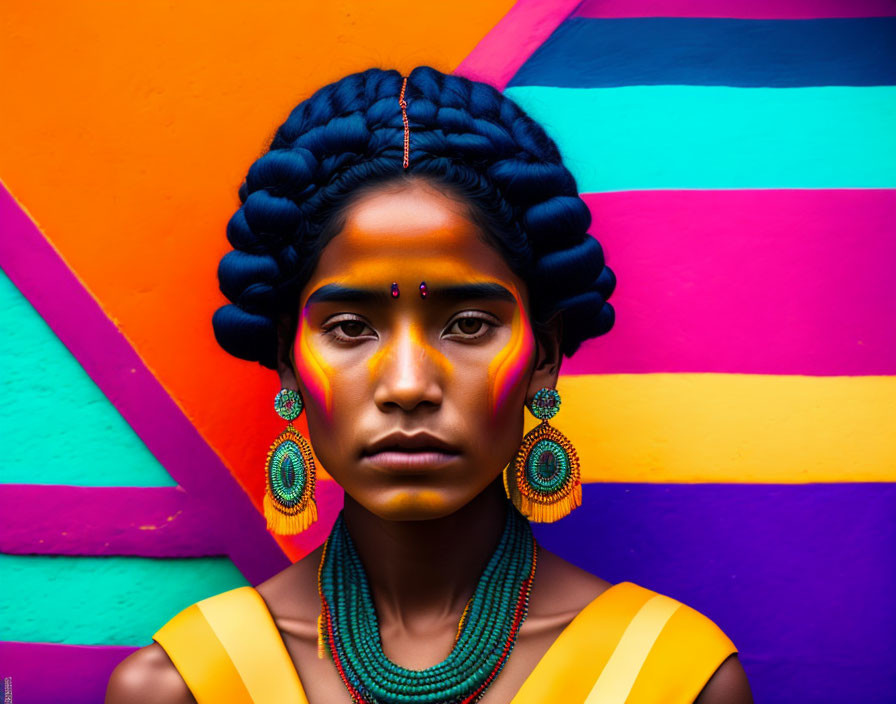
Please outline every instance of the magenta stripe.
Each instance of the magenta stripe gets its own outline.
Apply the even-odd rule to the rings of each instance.
[[[575,9],[580,0],[519,0],[501,20],[479,43],[453,72],[458,75],[488,83],[502,91],[521,66],[550,35]]]
[[[107,684],[112,671],[124,659],[137,649],[132,647],[67,645],[42,643],[0,642],[0,677],[11,677],[12,702],[26,704],[95,704],[104,700]]]
[[[618,285],[611,299],[617,314],[614,329],[606,336],[589,341],[562,367],[565,373],[721,372],[728,373],[832,375],[896,375],[896,288],[892,274],[896,251],[893,223],[896,219],[896,190],[858,190],[639,191],[584,195],[593,215],[592,231],[604,245],[608,265],[617,273]]]
[[[186,492],[181,488],[42,486],[10,484],[0,486],[0,505],[6,507],[0,530],[0,552],[13,554],[98,555],[129,555],[151,557],[189,557],[226,553],[219,529],[204,513],[201,506],[189,501]]]
[[[662,17],[688,17],[766,19],[800,19],[896,16],[896,4],[891,0],[584,0],[575,12],[575,16],[597,18]]]
[[[187,508],[204,514],[217,531],[216,544],[225,546],[225,551],[247,579],[255,585],[289,565],[289,561],[265,527],[264,520],[227,469],[143,363],[139,356],[27,215],[4,188],[0,188],[0,220],[4,233],[0,240],[0,266],[75,357],[150,450],[194,502]],[[163,548],[167,547],[168,536],[161,531],[156,537]],[[92,549],[88,544],[81,546],[82,551]]]

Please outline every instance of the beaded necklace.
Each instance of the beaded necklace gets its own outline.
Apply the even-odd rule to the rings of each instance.
[[[454,646],[448,657],[440,663],[422,670],[407,669],[390,661],[383,652],[375,610],[366,575],[340,513],[324,547],[318,577],[322,608],[319,623],[319,655],[323,658],[328,650],[355,704],[468,704],[478,701],[506,663],[528,611],[528,604],[536,566],[536,544],[528,522],[513,506],[508,506],[507,517],[500,541],[488,563],[460,620]]]

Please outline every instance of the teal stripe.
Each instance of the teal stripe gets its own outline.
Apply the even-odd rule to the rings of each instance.
[[[4,400],[0,407],[0,483],[57,484],[88,486],[175,486],[174,481],[45,322],[4,273],[0,271],[0,375],[0,394]]]
[[[749,88],[690,86],[633,86],[616,88],[588,89],[525,86],[508,88],[505,93],[516,101],[554,137],[582,192],[663,189],[838,188],[896,188],[896,86],[855,87]]]
[[[0,555],[0,640],[73,644],[143,646],[150,643],[152,634],[182,609],[201,599],[249,583],[227,557],[164,559],[125,557],[14,556]]]

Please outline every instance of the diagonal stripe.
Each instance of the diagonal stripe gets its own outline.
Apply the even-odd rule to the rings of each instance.
[[[805,19],[835,17],[868,17],[896,15],[896,6],[891,0],[584,0],[576,10],[575,16],[608,18],[621,17],[709,17],[759,19]]]
[[[2,372],[3,404],[0,413],[0,482],[89,486],[172,486],[176,483],[38,313],[0,269],[0,317],[4,334],[0,337],[0,368]],[[51,407],[65,414],[49,426],[47,415]],[[47,383],[47,369],[52,369],[52,385]],[[0,236],[6,236],[0,221]]]
[[[454,72],[469,79],[487,82],[501,90],[529,57],[568,16],[575,8],[580,0],[518,0],[505,16],[477,45],[474,49],[457,67]]]
[[[616,323],[609,335],[587,342],[563,366],[564,373],[725,372],[760,374],[851,375],[896,374],[896,325],[884,325],[881,321],[896,320],[896,288],[892,284],[892,263],[896,258],[896,239],[891,234],[896,215],[896,190],[843,190],[643,191],[584,195],[593,215],[592,231],[597,235],[620,282],[610,301],[616,310]]]
[[[550,422],[569,438],[580,456],[584,482],[698,482],[775,483],[895,481],[896,469],[896,377],[825,377],[701,374],[604,375],[561,376],[558,388],[563,399],[560,413]],[[535,423],[527,413],[527,430]]]
[[[259,582],[290,563],[266,528],[264,520],[219,458],[156,379],[130,344],[7,190],[0,186],[0,220],[5,226],[4,236],[0,238],[0,266],[77,359],[85,370],[178,484],[214,509],[214,525],[228,554],[250,581]],[[164,544],[164,534],[159,534],[159,540]]]
[[[681,604],[667,622],[665,627],[648,654],[632,687],[627,704],[651,704],[658,702],[690,704],[696,700],[708,681],[727,658],[740,650],[729,636],[711,619],[686,604]],[[671,679],[669,674],[688,673],[688,677]]]
[[[896,87],[748,88],[689,86],[649,86],[599,89],[512,87],[505,91],[553,136],[581,192],[659,189],[782,188],[896,188]]]
[[[659,17],[609,20],[576,18],[565,21],[516,73],[508,85],[592,88],[637,85],[715,85],[749,87],[848,86],[890,85],[896,83],[896,18],[854,18],[780,21]]]
[[[267,608],[258,592],[253,587],[245,587],[212,597],[197,604],[245,684],[254,704],[274,704],[285,700],[297,704],[307,704],[307,700],[299,680],[298,675]]]
[[[652,595],[650,590],[630,582],[619,582],[606,590],[581,611],[554,642],[534,668],[512,700],[512,704],[541,704],[545,702],[582,702],[592,687],[592,673],[601,671],[609,660],[618,641],[633,617]]]
[[[216,633],[208,623],[196,603],[176,614],[155,637],[164,649],[198,702],[226,702],[230,704],[258,704],[250,694],[239,672],[232,664],[227,649],[220,641]],[[202,647],[196,647],[201,642]]]
[[[651,648],[668,620],[680,605],[677,601],[659,593],[647,601],[637,613],[625,630],[616,647],[585,701],[585,704],[624,704],[626,699]]]

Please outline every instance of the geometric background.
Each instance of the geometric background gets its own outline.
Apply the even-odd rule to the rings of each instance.
[[[486,1],[451,3],[451,8],[411,2],[77,3],[57,2],[4,7],[0,60],[6,68],[0,100],[0,395],[0,676],[10,677],[14,702],[100,702],[110,670],[185,605],[235,586],[259,583],[320,543],[341,503],[340,490],[324,475],[318,489],[321,520],[305,534],[287,539],[267,533],[261,513],[264,454],[282,424],[271,410],[277,375],[224,354],[211,336],[210,315],[223,301],[215,275],[238,185],[290,108],[321,85],[372,65],[402,70],[425,64],[496,84],[547,128],[577,180],[617,283],[615,328],[564,362],[558,427],[573,440],[583,461],[584,506],[562,522],[536,528],[544,545],[612,582],[630,580],[682,600],[711,617],[735,642],[758,702],[896,701],[896,605],[896,287],[892,270],[896,249],[896,6],[883,0],[690,1],[686,0]]]

